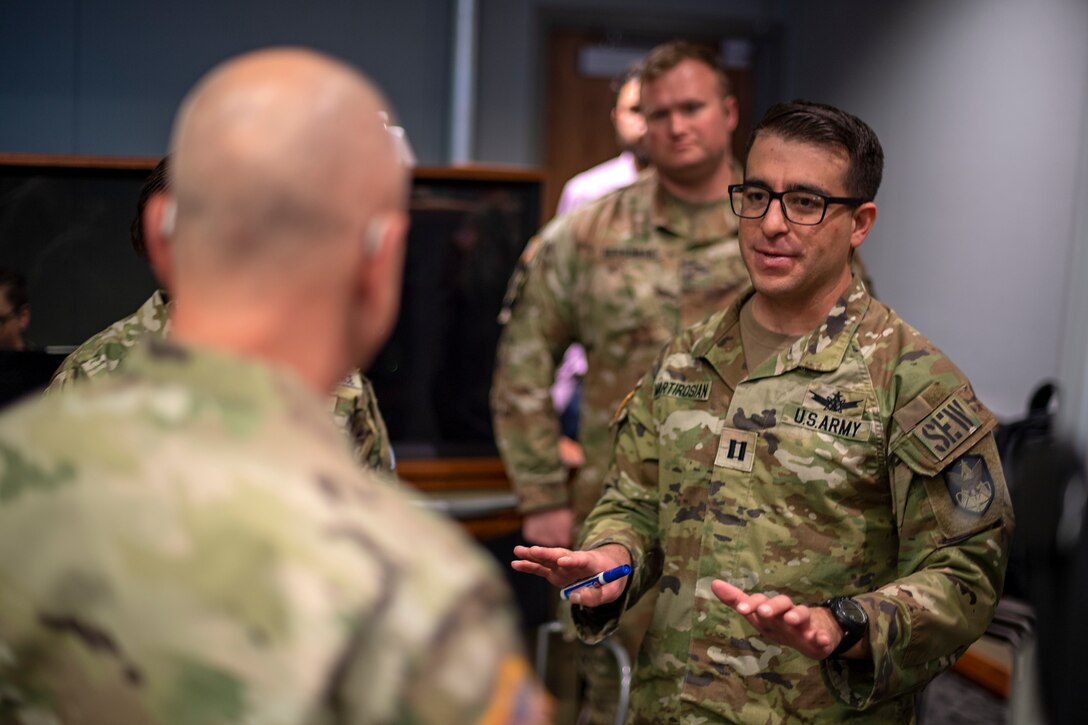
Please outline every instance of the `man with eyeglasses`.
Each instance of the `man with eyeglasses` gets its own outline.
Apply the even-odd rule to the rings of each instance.
[[[601,499],[586,521],[581,551],[542,547],[518,548],[514,567],[562,586],[625,563],[635,567],[632,576],[599,588],[580,589],[573,614],[582,636],[592,642],[612,631],[619,613],[651,588],[658,591],[654,621],[642,647],[632,703],[634,722],[913,722],[915,693],[980,637],[993,615],[1005,572],[1012,514],[993,437],[994,417],[976,398],[966,378],[941,352],[870,294],[851,272],[850,259],[873,227],[884,156],[875,133],[858,118],[827,105],[795,102],[773,106],[752,134],[743,183],[731,186],[730,201],[740,220],[740,247],[754,286],[728,308],[684,332],[664,349],[618,413],[615,458]]]
[[[642,146],[654,168],[632,184],[552,221],[528,246],[509,288],[491,398],[498,446],[525,515],[523,533],[529,543],[570,547],[583,520],[598,499],[611,452],[609,422],[616,408],[665,343],[680,330],[729,304],[748,282],[737,244],[737,219],[729,210],[728,185],[741,179],[741,170],[731,154],[732,134],[738,120],[737,102],[722,66],[712,51],[681,40],[653,48],[642,63],[640,108],[647,122]],[[585,461],[571,482],[558,454],[559,428],[550,395],[555,369],[566,348],[576,341],[585,347],[587,370],[583,379],[579,431]],[[600,648],[588,654],[586,706],[581,713],[592,723],[613,723],[619,690],[614,661]],[[652,610],[652,601],[629,613],[615,638],[634,656]]]

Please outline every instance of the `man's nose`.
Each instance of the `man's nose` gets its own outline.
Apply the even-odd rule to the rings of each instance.
[[[669,130],[671,135],[676,136],[682,135],[687,130],[687,121],[683,114],[679,112],[673,112],[669,114]]]
[[[766,236],[771,237],[788,231],[788,221],[785,216],[785,212],[784,203],[781,197],[771,200],[768,208],[761,221],[761,229]]]

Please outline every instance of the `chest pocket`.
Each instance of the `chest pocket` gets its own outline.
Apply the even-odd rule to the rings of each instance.
[[[794,481],[803,488],[820,494],[810,498],[816,505],[815,515],[838,520],[842,515],[857,516],[874,509],[889,509],[888,488],[884,482],[885,460],[883,442],[884,430],[874,398],[867,386],[862,387],[848,376],[842,378],[818,379],[804,388],[798,388],[790,402],[780,403],[776,410],[778,424],[768,435],[772,441],[767,452],[771,479]]]
[[[656,352],[673,336],[679,321],[679,283],[675,260],[653,245],[624,243],[605,247],[599,251],[590,274],[586,276],[580,294],[587,303],[580,307],[583,316],[580,326],[587,343],[604,351],[610,359],[621,363],[629,351],[648,348]]]
[[[654,405],[670,409],[658,429],[658,450],[662,457],[658,462],[659,482],[662,495],[660,512],[662,524],[668,529],[688,525],[692,527],[690,534],[700,530],[705,515],[707,496],[724,423],[717,412],[707,410],[704,402],[684,396],[700,393],[696,385],[690,391],[683,388],[659,390]],[[658,382],[658,388],[678,384]]]

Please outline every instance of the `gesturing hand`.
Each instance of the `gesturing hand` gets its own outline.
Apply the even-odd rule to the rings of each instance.
[[[764,639],[793,648],[812,659],[821,660],[827,657],[837,646],[843,635],[841,628],[826,608],[795,604],[789,597],[782,595],[771,597],[761,593],[750,594],[722,580],[713,580],[710,587],[718,599],[745,617]]]
[[[510,565],[517,571],[543,577],[554,586],[561,588],[609,569],[631,563],[629,553],[625,547],[617,544],[610,544],[602,547],[586,551],[574,551],[567,549],[536,546],[527,547],[519,546],[514,548],[515,559]],[[623,593],[627,579],[621,579],[598,588],[590,587],[580,589],[572,595],[570,601],[581,606],[594,607],[614,601]]]

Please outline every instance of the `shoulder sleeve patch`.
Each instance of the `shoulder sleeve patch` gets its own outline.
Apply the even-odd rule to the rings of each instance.
[[[970,451],[954,459],[940,474],[925,479],[924,483],[928,500],[945,541],[954,541],[963,539],[997,524],[1004,515],[1006,494],[998,456],[991,439],[973,447]]]
[[[536,685],[528,665],[521,657],[509,655],[501,664],[493,689],[492,697],[479,721],[480,725],[501,725],[514,722],[528,722],[537,717],[544,718],[554,707],[552,702]]]
[[[978,516],[984,514],[993,501],[995,488],[986,460],[979,455],[967,454],[959,458],[942,473],[950,498],[959,509],[969,514]]]

